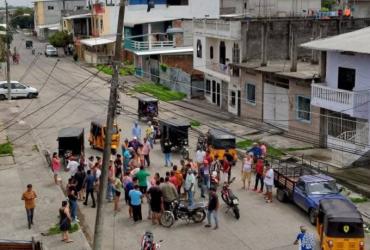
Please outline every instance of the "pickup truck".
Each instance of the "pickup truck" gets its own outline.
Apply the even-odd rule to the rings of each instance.
[[[42,244],[40,241],[36,241],[32,238],[33,239],[29,241],[27,240],[0,240],[0,250],[7,250],[11,249],[22,250],[42,250],[44,249]]]
[[[288,200],[294,203],[308,213],[310,222],[314,225],[316,224],[316,218],[320,200],[325,198],[346,199],[345,197],[341,195],[334,179],[326,175],[318,173],[306,167],[292,167],[286,166],[284,167],[280,166],[274,169],[274,184],[277,189],[277,199],[282,202],[284,202]]]

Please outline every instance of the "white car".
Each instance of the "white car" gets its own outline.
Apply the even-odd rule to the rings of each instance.
[[[47,44],[45,48],[45,55],[46,57],[51,56],[58,56],[58,54],[57,49],[53,46],[49,44]]]
[[[22,84],[17,81],[11,81],[11,98],[20,98],[24,97],[29,98],[34,98],[38,96],[38,90],[35,88]],[[0,100],[4,100],[8,98],[8,83],[5,81],[0,81]]]

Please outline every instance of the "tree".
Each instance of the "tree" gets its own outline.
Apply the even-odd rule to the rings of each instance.
[[[12,27],[16,28],[18,26],[23,29],[24,28],[33,28],[34,24],[34,17],[33,10],[32,8],[24,7],[17,7],[15,11],[10,23]]]
[[[49,40],[49,43],[55,47],[65,47],[69,44],[73,43],[73,39],[72,35],[65,31],[58,31],[50,36],[48,40]]]

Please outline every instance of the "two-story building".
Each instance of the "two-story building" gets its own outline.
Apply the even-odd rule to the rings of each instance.
[[[34,25],[36,34],[39,39],[46,39],[54,32],[62,29],[62,17],[64,13],[71,11],[77,11],[81,10],[86,9],[86,0],[34,0]]]
[[[320,115],[323,122],[320,132],[320,136],[325,140],[327,147],[333,149],[335,161],[342,162],[344,166],[348,166],[355,161],[369,164],[369,159],[367,155],[370,149],[369,124],[370,116],[370,97],[369,93],[370,89],[370,48],[369,44],[370,38],[370,28],[365,28],[357,31],[351,32],[328,38],[309,42],[302,45],[305,48],[321,51],[321,67],[322,69],[321,80],[312,84],[311,101],[311,105],[320,108]]]

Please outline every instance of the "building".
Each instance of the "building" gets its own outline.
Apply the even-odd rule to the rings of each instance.
[[[36,33],[38,38],[43,40],[48,38],[51,33],[62,29],[62,18],[63,14],[71,11],[75,11],[84,10],[86,7],[86,0],[35,0],[34,5],[34,24]]]
[[[369,81],[370,77],[370,49],[369,45],[370,33],[370,28],[365,28],[360,30],[306,43],[302,45],[305,48],[321,51],[321,65],[322,71],[321,80],[312,84],[311,99],[311,105],[320,108],[322,116],[324,122],[320,131],[320,136],[325,139],[327,147],[333,149],[335,159],[339,162],[343,162],[344,167],[354,163],[360,164],[364,163],[368,165],[369,161],[368,153],[370,149],[369,125],[370,115],[370,99],[369,95],[370,85]]]
[[[336,18],[326,19],[316,19],[316,17],[266,18],[254,18],[228,17],[217,20],[194,20],[194,68],[204,73],[205,83],[204,96],[207,101],[216,105],[221,109],[247,120],[267,123],[279,128],[285,133],[297,139],[302,139],[315,145],[321,145],[320,130],[321,125],[320,108],[310,106],[311,90],[311,82],[320,78],[319,57],[317,52],[296,45],[310,41],[316,38],[330,36],[366,27],[370,24],[369,19]]]

